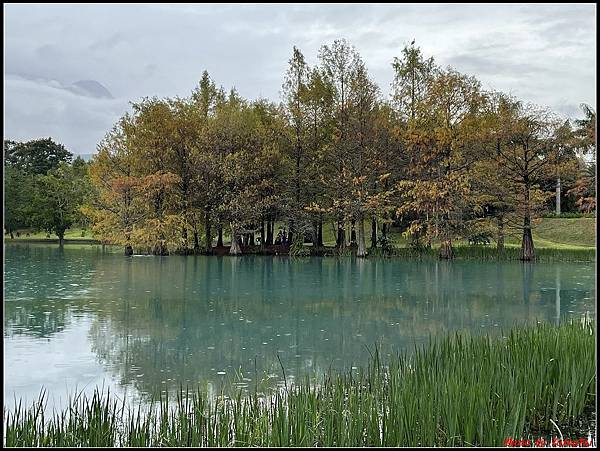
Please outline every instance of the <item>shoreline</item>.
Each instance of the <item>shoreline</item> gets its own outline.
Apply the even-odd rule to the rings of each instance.
[[[162,256],[205,256],[228,257],[260,256],[304,258],[315,257],[356,257],[356,246],[349,246],[341,250],[333,246],[326,246],[315,249],[310,246],[304,246],[301,255],[290,255],[289,246],[277,245],[270,245],[263,248],[256,246],[241,246],[242,254],[236,255],[229,255],[230,246],[213,246],[212,253],[200,252],[175,252]],[[498,251],[497,247],[479,246],[464,246],[460,245],[454,247],[454,258],[450,260],[493,261],[512,261],[524,263],[528,262],[520,260],[520,247],[505,247],[503,251]],[[575,246],[571,248],[560,248],[544,247],[536,248],[536,258],[530,262],[596,262],[596,247]],[[438,248],[422,249],[417,249],[405,247],[397,247],[385,252],[381,248],[369,249],[366,259],[378,258],[422,260],[446,260],[439,257],[439,252]],[[9,245],[48,244],[59,246],[59,239],[23,239],[5,239],[4,243]],[[108,246],[114,249],[122,246],[104,243],[92,239],[65,239],[62,245],[85,245]],[[150,253],[136,252],[133,256],[160,256]]]
[[[24,238],[10,239],[5,237],[4,242],[5,244],[10,243],[20,243],[51,244],[59,244],[58,238]],[[81,244],[100,245],[104,244],[99,241],[92,239],[64,239],[62,244]]]

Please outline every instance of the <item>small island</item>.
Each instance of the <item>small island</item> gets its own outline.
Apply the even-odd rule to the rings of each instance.
[[[367,447],[596,446],[596,144],[595,65],[595,5],[347,5],[7,5],[4,164],[4,445],[12,447]]]

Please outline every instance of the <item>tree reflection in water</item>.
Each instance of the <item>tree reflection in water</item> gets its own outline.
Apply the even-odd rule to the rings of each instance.
[[[116,377],[120,386],[130,386],[147,395],[182,385],[210,385],[217,390],[226,382],[240,382],[236,386],[253,386],[259,381],[265,387],[282,383],[278,355],[289,377],[300,378],[307,374],[321,374],[331,368],[346,368],[363,363],[376,342],[384,355],[454,330],[496,334],[514,325],[539,321],[557,322],[559,317],[595,309],[593,264],[540,264],[413,261],[386,259],[252,257],[128,257],[67,248],[61,256],[49,248],[26,252],[7,247],[7,275],[5,313],[5,338],[24,334],[40,339],[69,328],[80,314],[91,318],[88,336],[92,350],[108,373]]]

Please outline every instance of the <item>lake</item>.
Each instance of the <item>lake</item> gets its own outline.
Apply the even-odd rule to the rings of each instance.
[[[110,387],[111,392],[142,398],[183,385],[198,386],[214,393],[224,387],[265,388],[283,383],[280,359],[289,380],[363,364],[377,345],[384,356],[428,341],[429,337],[454,331],[499,334],[515,325],[532,324],[538,321],[555,323],[587,315],[595,316],[595,268],[593,263],[543,263],[451,261],[413,261],[398,259],[247,257],[122,256],[121,251],[103,252],[100,246],[64,246],[19,243],[5,245],[5,292],[4,313],[5,405],[11,407],[13,396],[31,402],[44,386],[51,398],[51,403],[58,404],[76,389],[89,392],[96,386]]]

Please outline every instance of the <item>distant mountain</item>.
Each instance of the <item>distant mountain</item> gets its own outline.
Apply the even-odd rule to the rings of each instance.
[[[65,88],[77,94],[97,98],[105,98],[110,99],[114,98],[108,89],[96,80],[82,80],[75,82],[70,86]]]

